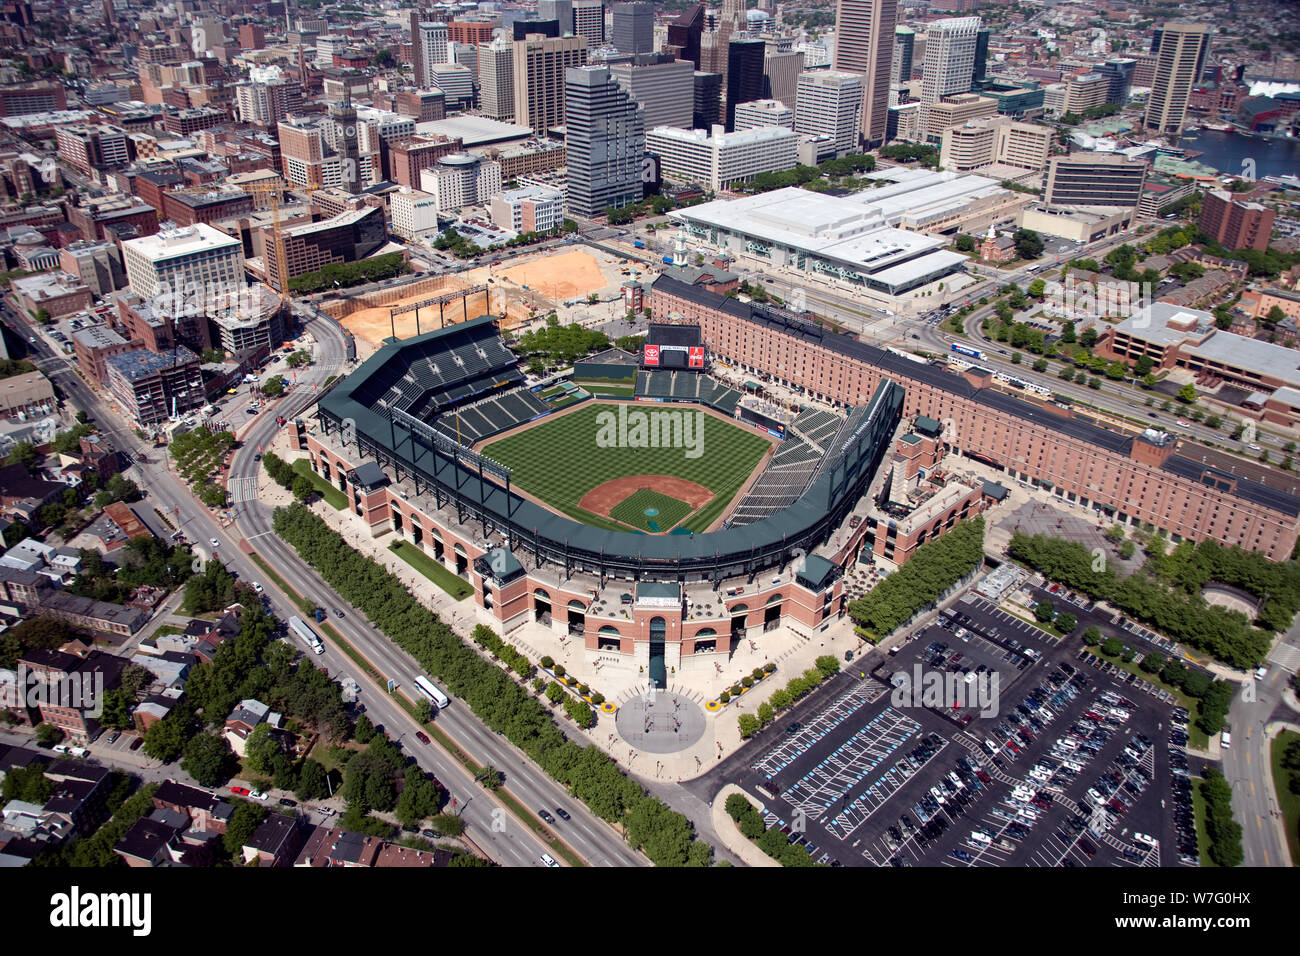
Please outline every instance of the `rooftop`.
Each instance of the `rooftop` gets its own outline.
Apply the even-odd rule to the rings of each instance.
[[[137,350],[110,357],[107,363],[129,381],[134,382],[176,367],[198,362],[198,357],[183,345],[157,354],[146,350]]]
[[[240,240],[225,234],[205,223],[197,223],[191,226],[163,228],[156,234],[127,241],[123,244],[126,249],[136,251],[152,262],[211,251],[242,248]]]

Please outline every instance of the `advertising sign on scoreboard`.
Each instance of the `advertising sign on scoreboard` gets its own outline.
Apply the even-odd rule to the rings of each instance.
[[[648,344],[645,347],[645,364],[648,366],[658,366],[660,361],[659,352],[659,346]]]
[[[701,346],[693,346],[689,348],[689,368],[704,368],[704,348]]]

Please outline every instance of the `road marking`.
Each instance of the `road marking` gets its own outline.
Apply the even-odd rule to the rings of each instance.
[[[232,504],[238,504],[244,502],[256,500],[258,496],[258,479],[254,477],[232,478],[229,483],[229,488]]]

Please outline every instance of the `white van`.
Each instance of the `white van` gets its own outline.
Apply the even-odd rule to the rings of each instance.
[[[1154,838],[1148,835],[1138,832],[1134,832],[1132,835],[1133,840],[1139,843],[1152,847],[1158,846],[1158,841]]]
[[[71,748],[68,744],[58,743],[52,747],[53,752],[66,755],[71,753]]]
[[[992,838],[986,834],[978,830],[974,830],[971,832],[970,841],[977,843],[987,845],[992,843]]]

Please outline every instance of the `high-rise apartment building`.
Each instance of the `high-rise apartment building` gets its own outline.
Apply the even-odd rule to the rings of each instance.
[[[567,161],[566,205],[570,213],[588,218],[601,215],[607,207],[619,208],[640,201],[644,194],[642,166],[646,150],[646,137],[641,112],[634,100],[605,67],[584,66],[566,70],[565,113]]]
[[[1209,45],[1208,27],[1204,24],[1171,22],[1156,32],[1152,48],[1157,58],[1144,123],[1146,128],[1175,137],[1181,132],[1191,91],[1198,82]]]
[[[1240,200],[1226,191],[1214,190],[1203,193],[1202,208],[1198,224],[1200,231],[1212,237],[1227,250],[1248,249],[1263,251],[1267,250],[1276,212],[1258,203]]]
[[[816,70],[802,73],[798,80],[794,128],[797,133],[811,135],[828,135],[834,140],[837,156],[854,152],[858,145],[863,103],[863,78],[861,74],[838,71]]]
[[[534,37],[513,43],[513,70],[515,123],[533,128],[539,135],[565,122],[566,70],[585,65],[587,61],[587,41],[583,37],[549,38]]]
[[[897,0],[836,0],[836,47],[832,68],[839,71],[863,74],[863,104],[860,120],[860,135],[867,148],[882,146],[885,140],[894,37],[897,25]]]
[[[302,88],[297,80],[274,80],[272,81],[241,83],[236,88],[236,103],[240,119],[244,122],[270,127],[287,118],[289,114],[301,111],[303,106]]]

